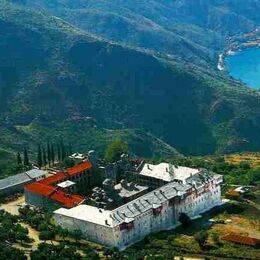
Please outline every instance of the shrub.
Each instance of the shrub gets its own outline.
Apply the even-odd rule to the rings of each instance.
[[[208,233],[205,231],[201,231],[197,233],[194,236],[195,241],[199,244],[200,248],[202,248],[203,249],[207,241],[208,237]]]
[[[215,245],[220,246],[221,244],[221,242],[219,238],[219,234],[217,233],[212,233],[212,239]]]
[[[182,225],[183,227],[187,227],[191,225],[192,222],[189,216],[185,213],[181,213],[179,217],[179,221]]]
[[[121,155],[125,153],[128,153],[128,144],[125,142],[119,139],[115,141],[108,145],[105,153],[105,157],[106,161],[110,162],[114,162],[120,159]]]

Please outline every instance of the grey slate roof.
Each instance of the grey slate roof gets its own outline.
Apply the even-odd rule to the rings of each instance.
[[[118,194],[119,194],[119,196],[126,198],[128,198],[149,189],[147,186],[135,185],[133,189],[129,188],[122,187],[121,184],[117,184],[115,187],[117,189],[121,188],[120,189],[120,190]]]
[[[171,182],[149,193],[118,208],[117,208],[111,212],[111,217],[115,226],[124,222],[126,218],[134,218],[139,215],[151,209],[153,209],[165,202],[177,196],[181,196],[186,193],[187,190],[191,188],[191,184],[183,184],[176,182]]]
[[[200,187],[204,183],[219,175],[203,170],[197,174],[190,177],[185,182],[179,181],[174,181],[167,184],[130,202],[119,207],[112,211],[110,216],[113,221],[113,225],[117,225],[125,222],[125,219],[134,218],[139,215],[149,210],[157,207],[163,203],[177,196],[181,196],[185,194],[188,189],[192,188],[194,184],[196,187]]]
[[[48,173],[47,172],[40,170],[36,169],[32,169],[32,170],[8,177],[4,179],[0,180],[0,190],[3,190],[7,188],[21,184],[25,184],[29,182],[33,179],[44,176]]]
[[[41,170],[37,169],[34,169],[30,170],[24,173],[26,174],[32,179],[41,177],[46,175],[47,173],[48,172]]]
[[[220,176],[220,175],[214,173],[205,169],[200,169],[202,170],[198,173],[200,174],[193,175],[190,177],[186,179],[186,183],[193,185],[194,184],[196,188],[198,188],[202,186],[206,183],[207,183],[212,180],[212,178]]]
[[[138,216],[149,210],[155,210],[159,208],[163,203],[168,201],[176,197],[182,197],[189,189],[193,188],[197,188],[210,181],[214,178],[215,179],[221,176],[212,172],[203,169],[195,175],[191,176],[185,180],[175,180],[162,186],[161,187],[142,196],[115,209],[111,211],[107,210],[100,209],[96,207],[91,206],[82,204],[71,209],[60,208],[53,213],[78,219],[85,221],[94,223],[108,227],[114,227],[119,225],[123,223],[129,223],[135,220],[137,216]]]

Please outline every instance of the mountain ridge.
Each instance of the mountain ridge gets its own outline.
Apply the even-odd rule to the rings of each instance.
[[[76,0],[72,2],[67,0],[58,0],[54,1],[44,0],[13,0],[23,4],[58,16],[70,22],[85,31],[90,32],[108,39],[137,47],[148,48],[168,54],[179,56],[188,61],[191,59],[200,66],[208,67],[208,63],[217,64],[217,53],[221,51],[225,45],[226,37],[231,35],[249,31],[254,29],[259,25],[260,19],[252,11],[260,9],[260,3],[254,0],[244,1],[236,1],[232,0],[224,1],[220,0],[202,1],[197,0],[192,2],[186,0],[172,1],[162,0],[152,1],[120,0],[110,1]]]
[[[1,2],[0,17],[0,25],[3,32],[0,61],[1,73],[0,99],[2,100],[0,125],[3,132],[7,133],[0,138],[2,145],[20,150],[24,143],[42,141],[53,136],[63,135],[74,140],[80,149],[96,147],[101,151],[107,142],[104,138],[110,140],[119,134],[128,139],[137,153],[138,140],[143,139],[143,147],[148,147],[150,142],[156,145],[156,137],[167,144],[156,150],[156,157],[161,155],[163,151],[177,153],[173,146],[182,154],[206,154],[259,149],[260,145],[259,134],[259,92],[248,89],[237,83],[220,75],[205,72],[194,66],[149,50],[137,49],[91,37],[66,22],[38,11],[25,10],[22,6]],[[139,132],[125,137],[124,133],[129,133],[128,129]],[[109,129],[116,134],[111,137],[105,129]],[[148,156],[155,156],[149,149]],[[10,76],[2,72],[8,69]],[[11,140],[10,136],[16,136],[17,140]],[[168,143],[173,148],[166,149]],[[149,132],[154,138],[149,139]],[[98,142],[102,139],[102,146]],[[10,53],[10,45],[13,49]]]

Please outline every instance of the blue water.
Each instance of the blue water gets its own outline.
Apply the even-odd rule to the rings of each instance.
[[[233,55],[229,56],[226,57],[226,66],[230,73],[230,75],[236,79],[240,80],[250,87],[251,87],[255,89],[260,89],[260,48],[252,48],[250,49],[243,50],[239,52],[238,52]]]

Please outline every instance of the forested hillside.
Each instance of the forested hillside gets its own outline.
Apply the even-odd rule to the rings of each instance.
[[[76,148],[82,151],[92,148],[102,151],[106,143],[117,135],[122,136],[129,141],[131,150],[136,154],[146,156],[155,156],[177,154],[175,148],[183,154],[209,154],[219,152],[228,152],[244,150],[256,150],[260,148],[260,113],[259,92],[248,89],[222,76],[210,74],[191,64],[147,50],[131,48],[96,38],[58,18],[12,4],[7,1],[0,1],[0,29],[2,33],[0,44],[0,107],[1,111],[0,126],[0,146],[14,150],[20,149],[25,144],[35,144],[48,138],[53,139],[60,135],[72,140]]]
[[[108,39],[128,45],[146,48],[172,55],[176,55],[181,57],[187,61],[198,64],[209,69],[209,63],[216,68],[217,56],[218,52],[221,52],[226,43],[227,37],[233,35],[254,30],[260,23],[260,18],[256,11],[260,9],[260,1],[252,0],[206,0],[148,0],[144,1],[132,0],[60,0],[11,0],[33,8],[47,12],[62,18],[83,30]]]

